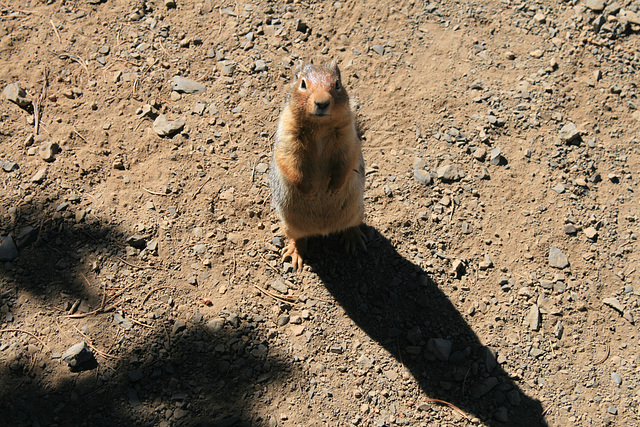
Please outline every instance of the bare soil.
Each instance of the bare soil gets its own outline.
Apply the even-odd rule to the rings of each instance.
[[[4,97],[0,102],[0,318],[0,424],[8,426],[367,426],[640,425],[639,247],[640,120],[637,78],[640,64],[639,1],[598,5],[599,1],[310,1],[6,0],[0,3],[0,85],[17,84],[27,92],[22,108]],[[365,222],[368,250],[349,257],[335,237],[311,239],[305,268],[296,274],[280,257],[284,236],[270,202],[267,176],[274,131],[296,60],[328,61],[336,58],[357,111],[366,166]],[[176,134],[161,137],[152,127],[157,113],[186,123]],[[205,93],[177,93],[169,83],[177,75],[205,84]],[[69,347],[86,342],[90,360],[72,368],[63,358]]]

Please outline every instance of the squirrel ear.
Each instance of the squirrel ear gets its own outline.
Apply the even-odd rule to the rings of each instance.
[[[302,70],[304,66],[304,62],[301,60],[297,60],[299,61],[296,61],[293,71],[294,71],[294,81],[297,81],[300,77]]]
[[[340,72],[337,61],[338,60],[334,59],[328,64],[329,68],[338,78],[339,80],[341,77]]]

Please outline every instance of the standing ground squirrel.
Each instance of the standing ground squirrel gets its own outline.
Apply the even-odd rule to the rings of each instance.
[[[274,145],[269,180],[274,205],[284,225],[285,234],[290,240],[284,252],[283,260],[289,257],[295,270],[300,269],[303,263],[302,256],[306,248],[306,237],[341,232],[347,251],[353,253],[357,244],[365,249],[364,237],[359,227],[364,217],[363,195],[364,191],[364,163],[361,150],[361,144],[356,131],[354,115],[351,110],[348,95],[342,84],[338,67],[335,61],[329,64],[319,65],[308,64],[297,66],[294,82],[289,91],[287,103],[280,117]]]

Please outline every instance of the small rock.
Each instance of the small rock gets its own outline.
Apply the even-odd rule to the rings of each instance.
[[[1,159],[0,164],[3,170],[8,173],[16,170],[20,168],[19,167],[17,163],[10,161],[6,160],[2,160]]]
[[[500,147],[496,147],[492,149],[491,149],[489,153],[489,163],[493,165],[498,166],[506,164],[506,160],[501,154],[501,149]]]
[[[581,136],[581,132],[577,128],[575,124],[570,122],[564,125],[559,132],[558,136],[562,142],[566,144],[570,144],[575,142],[579,142]]]
[[[622,379],[621,375],[615,372],[611,373],[611,378],[614,384],[618,386],[620,386],[622,383]]]
[[[604,298],[603,301],[604,304],[609,306],[621,313],[623,313],[624,309],[624,308],[618,299],[614,297],[610,297],[608,298]]]
[[[265,61],[261,59],[259,59],[255,61],[254,66],[254,71],[257,72],[262,72],[267,70],[267,65]]]
[[[461,172],[456,165],[445,165],[441,167],[436,171],[438,179],[447,182],[457,181],[461,179]]]
[[[31,181],[35,183],[39,183],[43,181],[46,178],[47,174],[47,168],[45,167],[38,170],[31,179]]]
[[[144,236],[140,235],[133,235],[126,239],[125,243],[133,247],[141,250],[145,248],[147,244],[146,238]]]
[[[7,100],[12,102],[22,108],[26,108],[31,105],[31,101],[28,97],[25,90],[17,83],[11,83],[6,86],[3,92]]]
[[[556,268],[563,269],[569,266],[569,262],[567,257],[560,249],[555,246],[551,246],[549,252],[548,261],[549,259],[549,265]]]
[[[372,46],[372,50],[381,56],[383,56],[385,52],[385,48],[381,45],[379,44],[377,44]]]
[[[288,292],[288,287],[285,282],[280,279],[276,279],[275,281],[270,284],[271,285],[269,286],[285,296]]]
[[[55,160],[55,155],[60,151],[60,147],[56,142],[46,141],[39,147],[38,152],[40,156],[43,160],[47,162],[51,162]]]
[[[598,231],[592,226],[591,226],[583,230],[585,236],[589,239],[594,240],[596,239],[598,235]]]
[[[10,262],[16,259],[19,255],[18,249],[15,244],[11,235],[9,235],[3,239],[2,244],[0,244],[0,261],[5,262]]]
[[[185,123],[184,119],[180,118],[173,121],[169,121],[164,114],[160,114],[154,121],[153,125],[153,129],[160,137],[170,136],[181,131],[184,127]]]
[[[530,310],[524,321],[525,325],[528,325],[530,329],[534,331],[538,331],[540,326],[540,312],[538,306],[534,304],[530,309]]]
[[[605,0],[585,0],[584,5],[588,8],[596,12],[600,12],[604,10],[605,4]]]
[[[479,398],[485,395],[499,384],[498,378],[494,377],[488,377],[482,382],[471,388],[471,396],[475,399]]]
[[[211,333],[216,333],[220,332],[223,328],[224,327],[225,319],[223,318],[215,318],[207,322],[205,326],[207,330]]]
[[[474,158],[480,161],[484,161],[485,158],[487,154],[486,149],[482,148],[484,147],[479,147],[474,150],[473,155]]]
[[[427,342],[427,349],[439,360],[444,361],[448,361],[451,351],[452,347],[452,343],[450,340],[438,338],[430,338]]]
[[[538,59],[542,57],[544,55],[544,51],[540,49],[535,49],[537,50],[534,50],[529,53],[530,55],[531,56]]]
[[[373,363],[370,358],[365,355],[366,354],[361,354],[361,355],[355,363],[360,369],[367,370],[372,368],[373,367]]]
[[[175,75],[170,82],[172,89],[173,90],[180,93],[187,93],[189,94],[194,93],[198,93],[198,94],[206,92],[206,87],[205,85],[194,80]]]
[[[81,371],[95,367],[95,359],[87,343],[83,341],[69,348],[62,356],[62,360],[67,363],[72,371]]]
[[[431,175],[427,172],[421,169],[414,169],[414,177],[417,182],[422,185],[430,185],[433,181]]]

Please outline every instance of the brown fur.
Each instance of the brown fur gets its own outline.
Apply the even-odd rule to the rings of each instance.
[[[334,233],[356,227],[363,221],[363,210],[364,168],[360,142],[355,129],[355,119],[349,105],[349,98],[341,82],[339,69],[335,63],[325,65],[307,65],[299,68],[295,82],[291,86],[287,103],[281,115],[276,136],[270,178],[270,184],[275,206],[285,226],[285,232],[293,241],[284,256],[291,256],[294,265],[300,266],[302,260],[300,254],[303,244],[297,242],[309,236]],[[360,234],[351,231],[348,235],[362,243]]]

